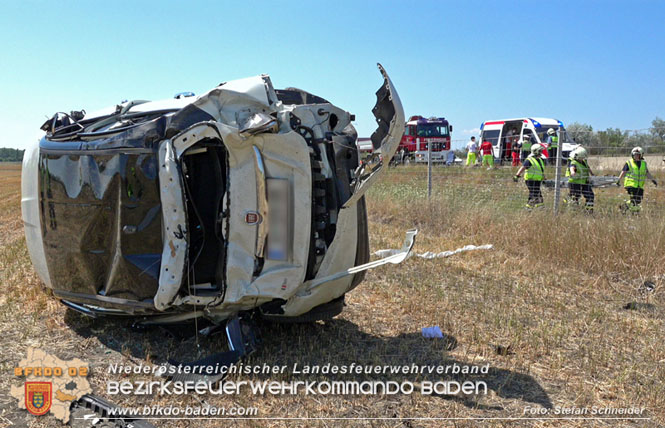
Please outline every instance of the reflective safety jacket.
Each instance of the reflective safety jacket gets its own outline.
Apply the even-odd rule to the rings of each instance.
[[[526,181],[544,181],[544,161],[540,158],[533,155],[529,155],[526,160],[529,160],[531,166],[526,170],[525,177]]]
[[[531,148],[533,143],[529,140],[524,139],[522,142],[521,151],[524,152],[530,152]]]
[[[550,136],[549,136],[548,140],[550,149],[551,148],[557,148],[558,146],[558,136],[554,135]]]
[[[624,187],[639,188],[643,189],[645,185],[646,176],[647,170],[646,161],[642,159],[639,168],[634,159],[630,159],[627,163],[629,170],[625,176],[624,183]]]
[[[580,162],[576,160],[571,160],[570,166],[574,166],[576,170],[576,173],[573,177],[570,172],[570,167],[566,170],[566,176],[570,177],[568,181],[572,184],[588,184],[590,175],[590,169],[588,165],[585,161]]]

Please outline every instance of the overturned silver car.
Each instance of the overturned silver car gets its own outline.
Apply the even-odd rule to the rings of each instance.
[[[330,318],[342,310],[344,295],[360,283],[366,269],[405,259],[413,244],[415,231],[409,231],[401,253],[370,263],[366,210],[363,196],[395,152],[404,130],[404,113],[397,93],[384,69],[379,65],[383,80],[373,112],[379,127],[372,136],[373,156],[360,163],[352,115],[319,97],[295,88],[276,90],[267,75],[227,82],[198,97],[187,94],[166,101],[130,101],[89,116],[84,111],[56,114],[41,127],[47,134],[26,153],[22,173],[22,209],[28,248],[34,265],[42,280],[66,306],[88,315],[132,315],[148,323],[178,322],[202,316],[217,323],[249,310],[268,320],[301,321]]]

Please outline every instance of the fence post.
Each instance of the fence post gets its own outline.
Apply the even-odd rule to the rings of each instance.
[[[431,148],[431,142],[427,142],[428,152],[428,199],[432,198],[431,197],[432,191],[432,169]]]
[[[561,131],[561,127],[559,127],[557,131],[558,144],[557,151],[556,163],[555,178],[555,188],[554,209],[554,213],[555,217],[559,213],[560,201],[561,188],[560,187],[562,156],[562,152],[565,133]]]

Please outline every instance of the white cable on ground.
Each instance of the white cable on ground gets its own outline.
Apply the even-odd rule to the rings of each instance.
[[[467,245],[452,251],[446,251],[435,253],[429,251],[422,253],[415,254],[414,252],[411,252],[408,257],[415,256],[427,259],[442,258],[450,257],[450,256],[464,252],[470,251],[483,250],[488,250],[493,248],[493,245],[489,244],[479,246],[471,245]],[[382,258],[390,256],[395,254],[401,250],[389,249],[374,251],[374,255]]]

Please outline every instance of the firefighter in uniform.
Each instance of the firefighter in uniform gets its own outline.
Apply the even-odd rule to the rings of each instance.
[[[547,132],[548,136],[547,140],[550,164],[556,163],[556,158],[558,154],[558,148],[559,144],[558,137],[555,130],[553,128],[549,128]]]
[[[579,147],[572,152],[566,173],[570,190],[569,197],[565,202],[577,205],[583,195],[585,199],[585,208],[587,212],[592,213],[594,208],[594,194],[590,182],[590,177],[594,174],[587,162],[588,154],[586,149]]]
[[[529,191],[528,201],[526,207],[529,209],[537,208],[543,206],[543,197],[541,191],[541,186],[544,176],[545,163],[541,156],[544,147],[540,144],[533,144],[530,149],[532,153],[524,160],[523,164],[513,178],[514,181],[517,182],[522,173],[525,172],[525,183]]]
[[[475,166],[476,162],[476,158],[478,150],[478,146],[476,142],[475,136],[472,136],[467,144],[466,149],[467,147],[467,152],[466,166]]]
[[[631,198],[624,203],[621,207],[623,211],[627,210],[634,213],[641,211],[641,203],[643,198],[645,183],[647,178],[651,180],[656,187],[657,182],[648,170],[646,162],[643,158],[644,152],[641,147],[634,147],[631,152],[631,159],[626,162],[618,178],[617,185],[620,185],[621,179],[625,177],[624,182],[624,187]]]

